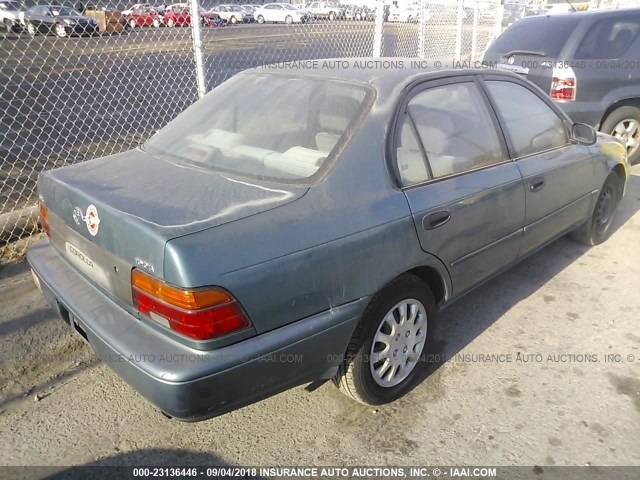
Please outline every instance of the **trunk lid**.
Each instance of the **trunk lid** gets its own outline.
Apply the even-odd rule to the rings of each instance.
[[[241,219],[292,202],[306,193],[309,187],[285,186],[271,187],[247,180],[231,178],[221,173],[173,163],[150,155],[140,150],[134,150],[43,173],[38,179],[38,191],[54,218],[51,222],[52,242],[76,267],[104,288],[113,291],[116,274],[124,269],[127,279],[133,266],[140,268],[162,279],[165,244],[171,239]],[[96,269],[87,268],[91,262]],[[128,304],[131,298],[123,298]]]

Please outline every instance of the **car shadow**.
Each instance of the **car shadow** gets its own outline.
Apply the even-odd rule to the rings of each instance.
[[[580,244],[564,236],[519,263],[507,271],[497,276],[466,295],[441,312],[437,324],[433,327],[429,354],[426,360],[428,366],[416,380],[415,388],[425,381],[445,363],[453,358],[464,348],[502,317],[505,313],[522,300],[533,294],[563,270],[594,248]],[[626,194],[619,205],[612,229],[614,234],[630,220],[640,209],[640,176],[632,175],[627,184]]]
[[[177,449],[149,448],[120,453],[81,465],[68,467],[60,470],[60,467],[37,467],[42,473],[36,477],[46,480],[111,480],[115,478],[133,478],[133,468],[138,466],[149,468],[150,472],[140,476],[146,477],[150,476],[182,476],[191,477],[195,475],[176,475],[161,468],[196,467],[198,474],[194,477],[215,477],[226,476],[215,471],[207,471],[207,468],[235,467],[212,453]],[[263,478],[256,475],[239,475],[235,478],[247,478],[258,479]],[[160,469],[154,474],[156,468]]]

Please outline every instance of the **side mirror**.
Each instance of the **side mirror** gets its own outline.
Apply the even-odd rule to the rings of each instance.
[[[582,123],[574,123],[572,127],[572,140],[576,143],[587,145],[593,145],[597,140],[597,134],[594,128],[589,125]]]

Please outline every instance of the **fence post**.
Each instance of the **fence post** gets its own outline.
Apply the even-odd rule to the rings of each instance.
[[[464,0],[458,0],[457,12],[456,33],[456,39],[455,48],[454,61],[460,61],[461,59],[463,24],[463,8]]]
[[[419,22],[418,45],[418,58],[425,58],[425,50],[424,46],[425,42],[426,12],[425,5],[425,0],[420,0],[420,8],[419,12],[420,16]]]
[[[200,9],[199,0],[190,0],[190,6],[191,28],[192,33],[194,57],[195,57],[196,75],[198,95],[201,99],[206,93],[206,84],[204,68],[204,61],[202,48],[201,25]]]
[[[474,4],[473,17],[472,33],[471,56],[471,61],[474,62],[476,61],[477,51],[477,40],[478,18],[479,10],[478,6],[479,0],[475,0]]]
[[[382,53],[383,21],[384,23],[384,0],[377,0],[376,13],[374,32],[374,37],[372,57],[376,58],[380,57]]]

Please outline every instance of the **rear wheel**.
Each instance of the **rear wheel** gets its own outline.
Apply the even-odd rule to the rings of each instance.
[[[336,16],[335,12],[330,12],[328,17],[330,21],[331,21],[335,20]]]
[[[436,315],[434,298],[427,285],[416,276],[405,274],[393,280],[375,295],[366,309],[351,339],[343,362],[334,380],[343,393],[360,402],[371,405],[384,404],[395,400],[405,394],[414,384],[419,374],[427,365],[422,354],[427,351],[430,340],[429,332]]]
[[[230,23],[232,24],[236,24],[237,22],[237,18],[234,16],[233,15],[230,19]]]
[[[610,172],[601,190],[593,213],[591,217],[587,222],[572,233],[572,238],[581,243],[592,246],[602,243],[609,238],[612,233],[611,227],[614,220],[616,211],[622,192],[622,186],[620,180],[615,172]]]
[[[167,25],[168,27],[173,28],[175,26],[175,22],[172,18],[168,20]]]
[[[602,124],[601,131],[611,134],[623,143],[627,150],[627,153],[630,163],[634,164],[640,161],[640,108],[629,106],[623,106],[613,111]]]
[[[37,30],[33,24],[29,22],[28,22],[26,27],[27,29],[28,34],[33,37],[37,35]]]
[[[158,28],[160,27],[160,23],[159,19],[155,18],[156,19],[153,19],[152,23],[153,27]]]
[[[260,24],[264,24],[265,22],[264,17],[262,15],[258,15],[257,20],[258,23]]]
[[[4,26],[7,32],[12,32],[13,30],[13,23],[10,19],[6,18],[8,19],[4,19]]]
[[[286,19],[285,17],[285,23],[287,24],[291,24],[293,23],[293,19],[290,15],[287,15]]]
[[[135,20],[133,19],[129,21],[129,24],[132,29],[134,29],[137,25]]]

